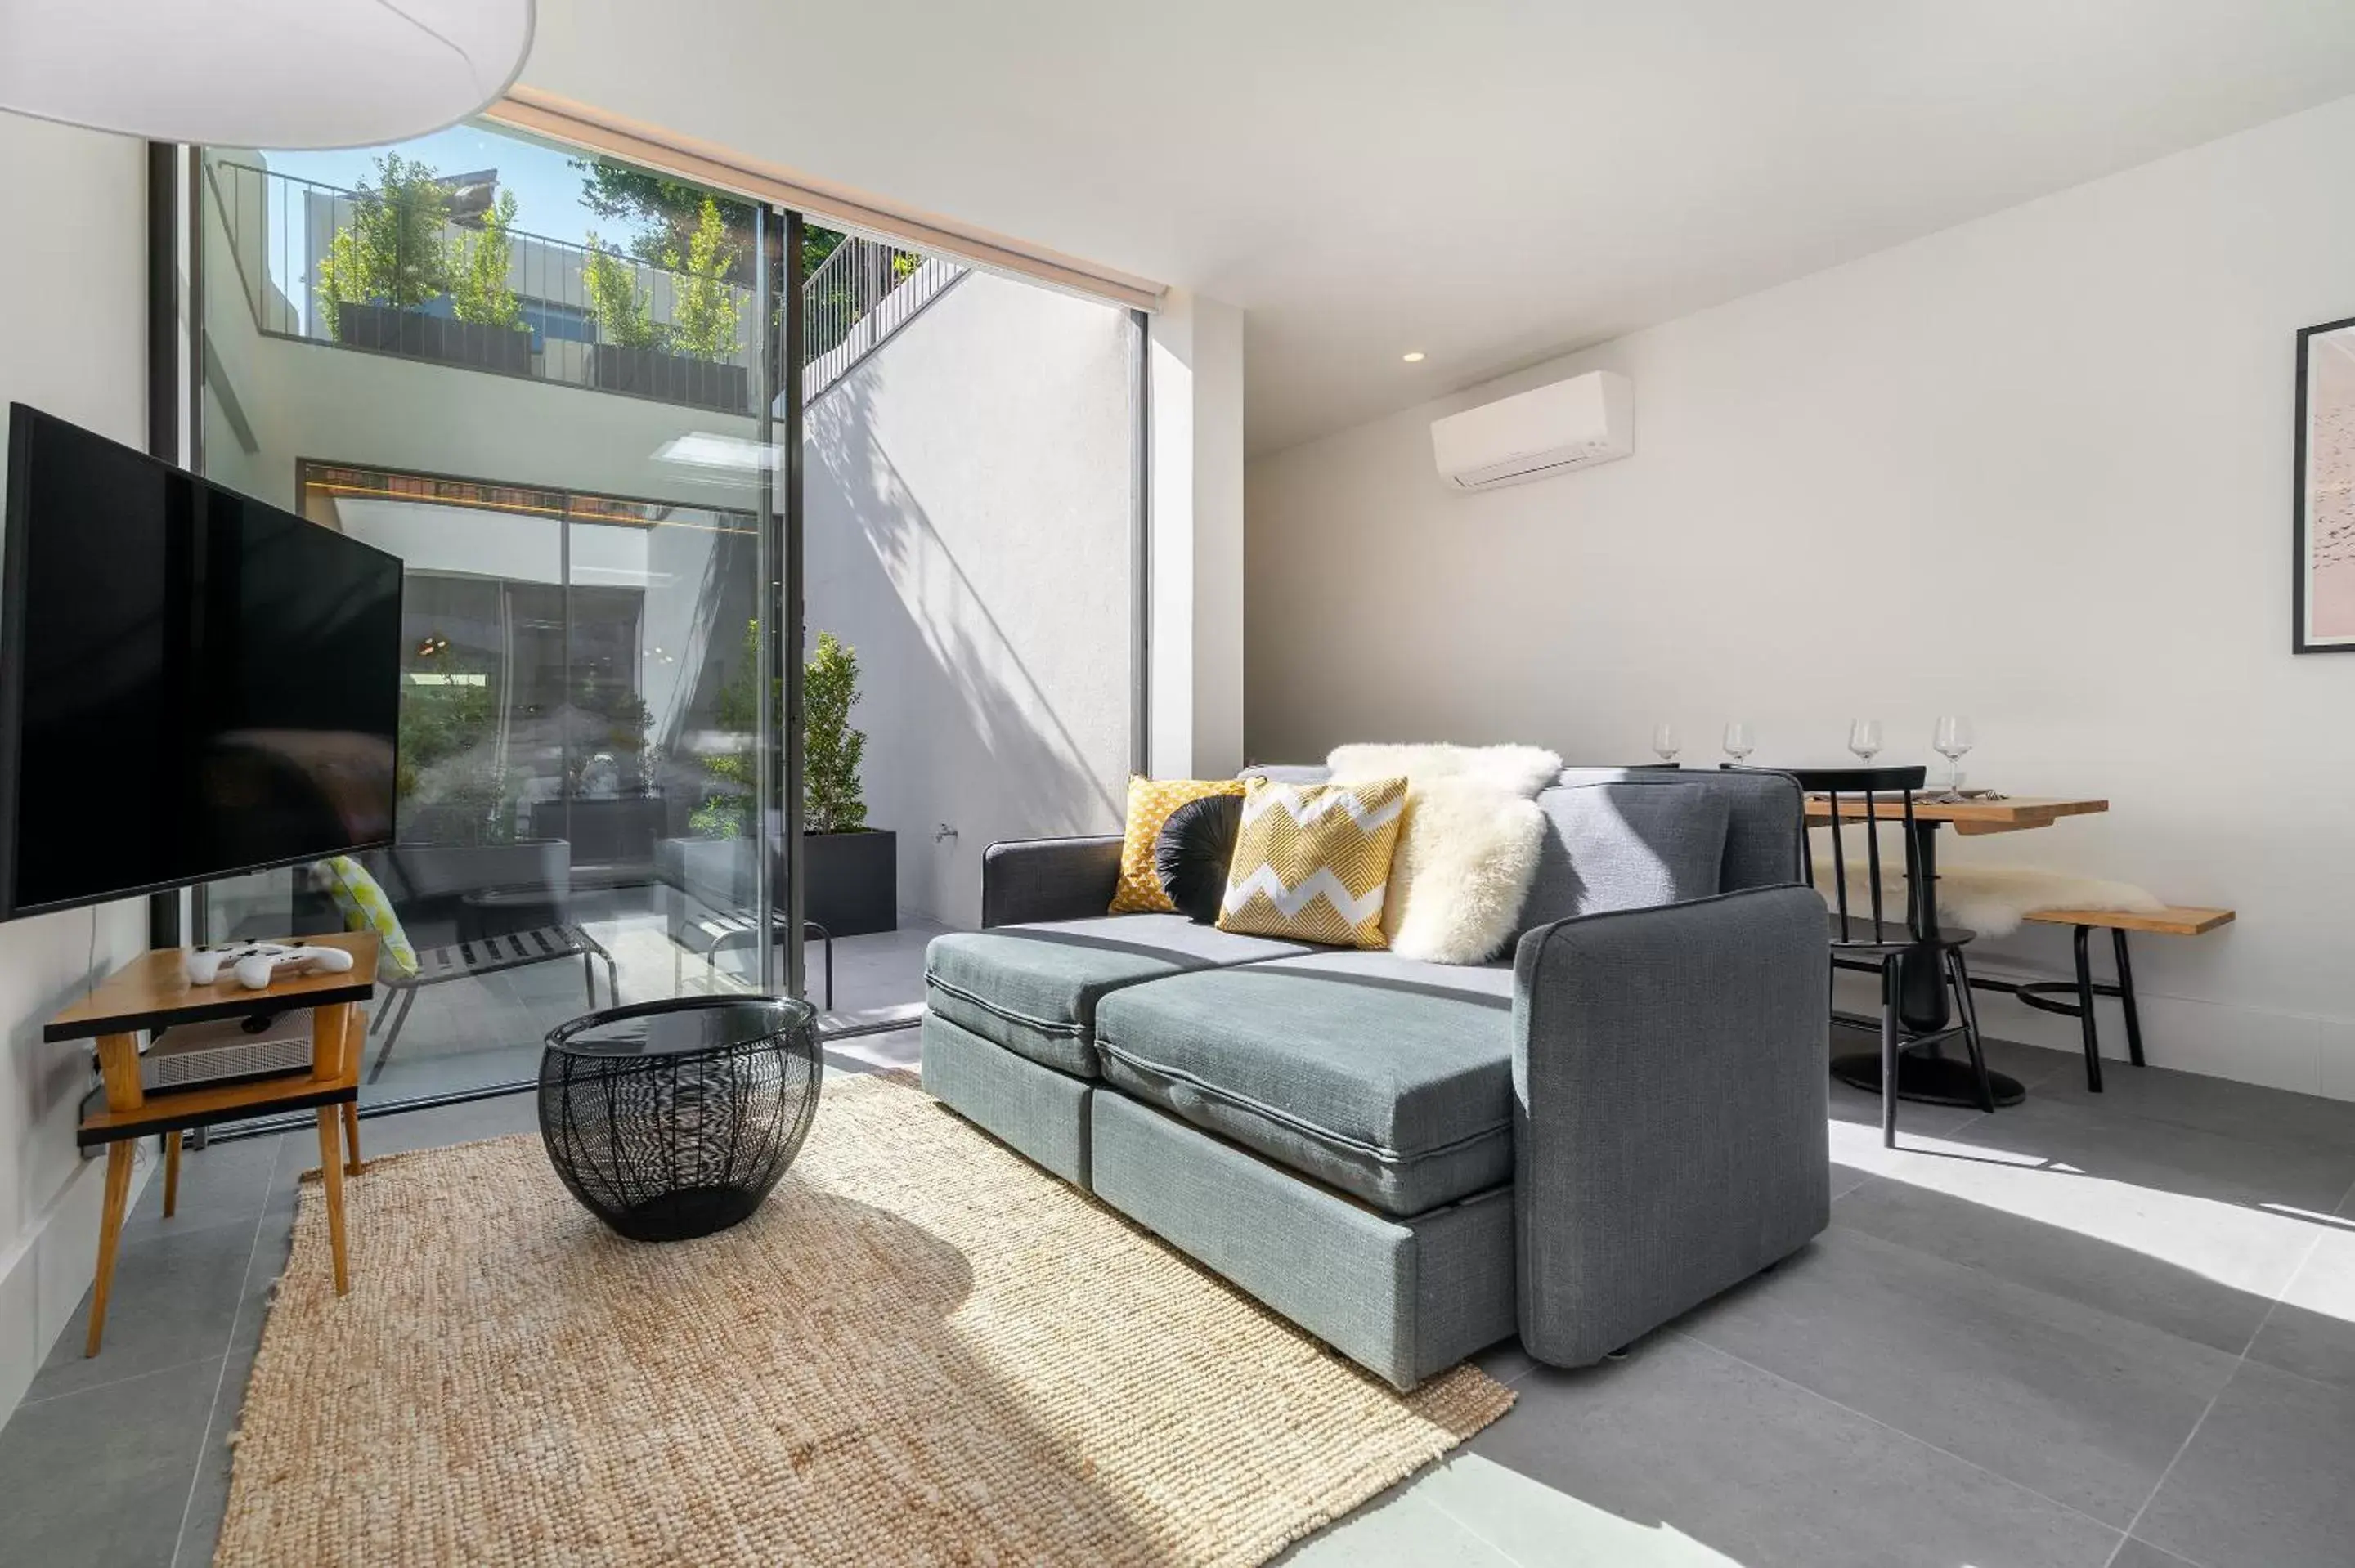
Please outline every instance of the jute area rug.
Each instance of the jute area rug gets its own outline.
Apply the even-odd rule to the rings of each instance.
[[[1468,1364],[1403,1397],[902,1083],[836,1075],[798,1160],[759,1214],[716,1237],[654,1246],[614,1238],[573,1202],[528,1136],[388,1158],[346,1184],[353,1288],[334,1297],[315,1173],[303,1192],[293,1247],[246,1393],[219,1564],[1256,1563],[1433,1459],[1505,1412],[1512,1393]]]

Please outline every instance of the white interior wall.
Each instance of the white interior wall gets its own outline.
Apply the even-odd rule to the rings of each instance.
[[[898,831],[902,906],[954,925],[978,923],[981,855],[994,841],[1118,830],[1131,744],[1132,329],[1124,312],[977,272],[954,287],[820,399],[808,415],[805,448],[805,605],[809,632],[832,631],[857,650],[864,695],[851,720],[869,736],[862,774],[871,825]]]
[[[144,144],[0,112],[0,167],[10,171],[12,205],[27,218],[12,225],[0,252],[0,400],[23,401],[135,446],[145,446],[145,160]],[[81,1161],[73,1144],[80,1098],[92,1082],[88,1045],[43,1044],[40,1027],[58,1009],[145,946],[144,901],[134,900],[0,926],[0,1417],[12,1409],[86,1289],[93,1272],[104,1163]],[[136,738],[126,736],[122,766],[135,765]]]
[[[2349,976],[2343,872],[2354,851],[2355,657],[2290,654],[2293,333],[2355,313],[2355,100],[2345,100],[1254,461],[1248,477],[1248,743],[1256,758],[1314,758],[1342,739],[1533,740],[1584,763],[1643,760],[1655,722],[1683,726],[1689,764],[1714,765],[1721,726],[1739,716],[1760,731],[1757,763],[1839,761],[1851,716],[1884,719],[1891,761],[1927,761],[1934,716],[1966,712],[1979,726],[1972,779],[2015,792],[2106,796],[2113,812],[2026,834],[1950,842],[1947,853],[2126,877],[2179,903],[2237,906],[2240,923],[2197,940],[2142,939],[2136,966],[2155,1062],[2288,1087],[2355,1097],[2355,980]],[[1632,459],[1531,485],[1464,497],[1439,488],[1427,432],[1433,416],[1599,366],[1634,377],[1637,448]],[[1981,966],[2062,967],[2066,933],[2035,929],[1988,948]],[[2073,1045],[2075,1026],[1989,998],[1985,1021],[2001,1034]]]
[[[1148,368],[1151,405],[1149,768],[1156,777],[1231,778],[1243,763],[1244,674],[1243,381],[1242,313],[1236,306],[1173,290],[1151,322]]]

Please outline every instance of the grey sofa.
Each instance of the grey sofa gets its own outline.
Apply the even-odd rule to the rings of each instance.
[[[1562,1366],[1594,1361],[1800,1247],[1828,1224],[1828,952],[1822,901],[1796,882],[1802,829],[1797,788],[1781,776],[1574,768],[1539,799],[1550,823],[1544,863],[1509,958],[1460,968],[1231,934],[1171,915],[1106,916],[1120,853],[1116,837],[997,844],[985,858],[984,929],[937,938],[928,951],[922,1078],[926,1090],[975,1123],[1172,1244],[1401,1389],[1516,1331],[1530,1356]]]

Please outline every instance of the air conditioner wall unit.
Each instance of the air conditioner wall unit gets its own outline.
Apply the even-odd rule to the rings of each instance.
[[[1606,370],[1575,376],[1434,420],[1431,428],[1434,458],[1440,476],[1453,489],[1475,491],[1534,482],[1629,455],[1633,450],[1633,386],[1627,377]]]

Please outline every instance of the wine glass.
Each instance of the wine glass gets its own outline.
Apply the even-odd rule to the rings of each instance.
[[[1669,723],[1661,723],[1654,728],[1651,744],[1652,748],[1664,764],[1673,764],[1681,748],[1680,737],[1674,725]]]
[[[1880,721],[1872,719],[1858,719],[1852,721],[1848,738],[1848,748],[1862,762],[1869,764],[1883,745],[1882,726]]]
[[[1973,747],[1975,737],[1970,721],[1960,715],[1946,715],[1937,719],[1934,734],[1934,749],[1945,758],[1949,766],[1949,782],[1945,793],[1937,798],[1943,803],[1960,802],[1964,798],[1960,791],[1962,779],[1960,760]]]
[[[1735,721],[1726,725],[1721,742],[1722,748],[1738,767],[1754,748],[1754,736],[1750,726],[1744,722]]]

